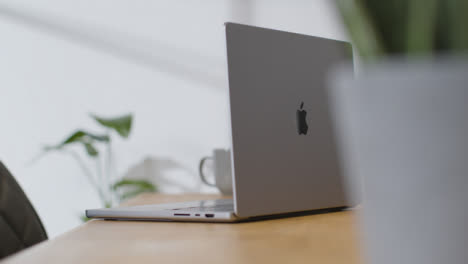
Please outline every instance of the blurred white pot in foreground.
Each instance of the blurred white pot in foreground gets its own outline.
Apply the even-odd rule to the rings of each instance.
[[[468,61],[446,59],[433,62],[392,61],[368,67],[355,81],[351,72],[343,70],[336,72],[331,80],[331,92],[343,159],[348,176],[359,177],[363,180],[364,196],[361,220],[366,253],[371,263],[382,264],[393,264],[468,263]],[[351,188],[355,194],[360,184],[352,184]]]

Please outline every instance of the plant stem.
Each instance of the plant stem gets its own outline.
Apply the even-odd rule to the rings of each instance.
[[[101,159],[100,155],[99,155],[94,158],[96,166],[96,170],[98,175],[99,181],[99,188],[101,193],[103,193],[103,197],[101,199],[104,207],[108,207],[109,204],[108,193],[107,191],[105,178],[103,174],[101,163]]]
[[[86,166],[80,157],[77,153],[71,150],[62,150],[69,154],[75,159],[82,170],[86,176],[89,182],[95,190],[102,201],[106,200],[105,199],[105,196],[101,189],[99,185],[94,178],[92,173],[90,169]]]
[[[107,129],[107,135],[109,139],[109,140],[106,145],[107,156],[106,163],[106,177],[107,181],[106,183],[106,187],[108,190],[110,196],[110,200],[114,203],[114,191],[112,187],[113,171],[112,148],[111,146],[112,142],[109,129],[108,131]]]

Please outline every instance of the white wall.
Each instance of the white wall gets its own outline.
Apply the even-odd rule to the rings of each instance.
[[[81,223],[78,217],[85,208],[99,207],[99,201],[73,160],[63,155],[51,154],[28,166],[29,161],[38,154],[42,144],[56,143],[76,127],[99,129],[86,114],[92,112],[109,116],[129,112],[134,113],[136,119],[132,136],[128,141],[118,141],[115,148],[117,156],[117,172],[122,176],[130,167],[141,163],[147,157],[173,160],[188,169],[164,171],[166,176],[185,183],[193,191],[211,192],[215,190],[200,185],[196,171],[199,159],[216,147],[228,147],[227,102],[227,83],[223,23],[227,20],[337,39],[346,39],[345,35],[329,0],[290,0],[286,1],[258,0],[208,0],[204,1],[174,0],[142,1],[119,0],[40,0],[1,0],[0,5],[0,119],[2,123],[0,133],[0,158],[12,171],[37,209],[50,236],[55,236]]]

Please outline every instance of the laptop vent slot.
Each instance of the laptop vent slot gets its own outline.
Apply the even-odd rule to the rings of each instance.
[[[175,213],[174,216],[190,216],[190,214],[179,213]]]

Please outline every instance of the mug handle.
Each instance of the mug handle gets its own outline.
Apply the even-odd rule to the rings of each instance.
[[[199,174],[202,181],[204,183],[209,186],[216,187],[216,185],[207,181],[204,173],[203,172],[203,168],[206,161],[211,159],[212,160],[214,159],[211,157],[205,157],[201,159],[199,165]]]

